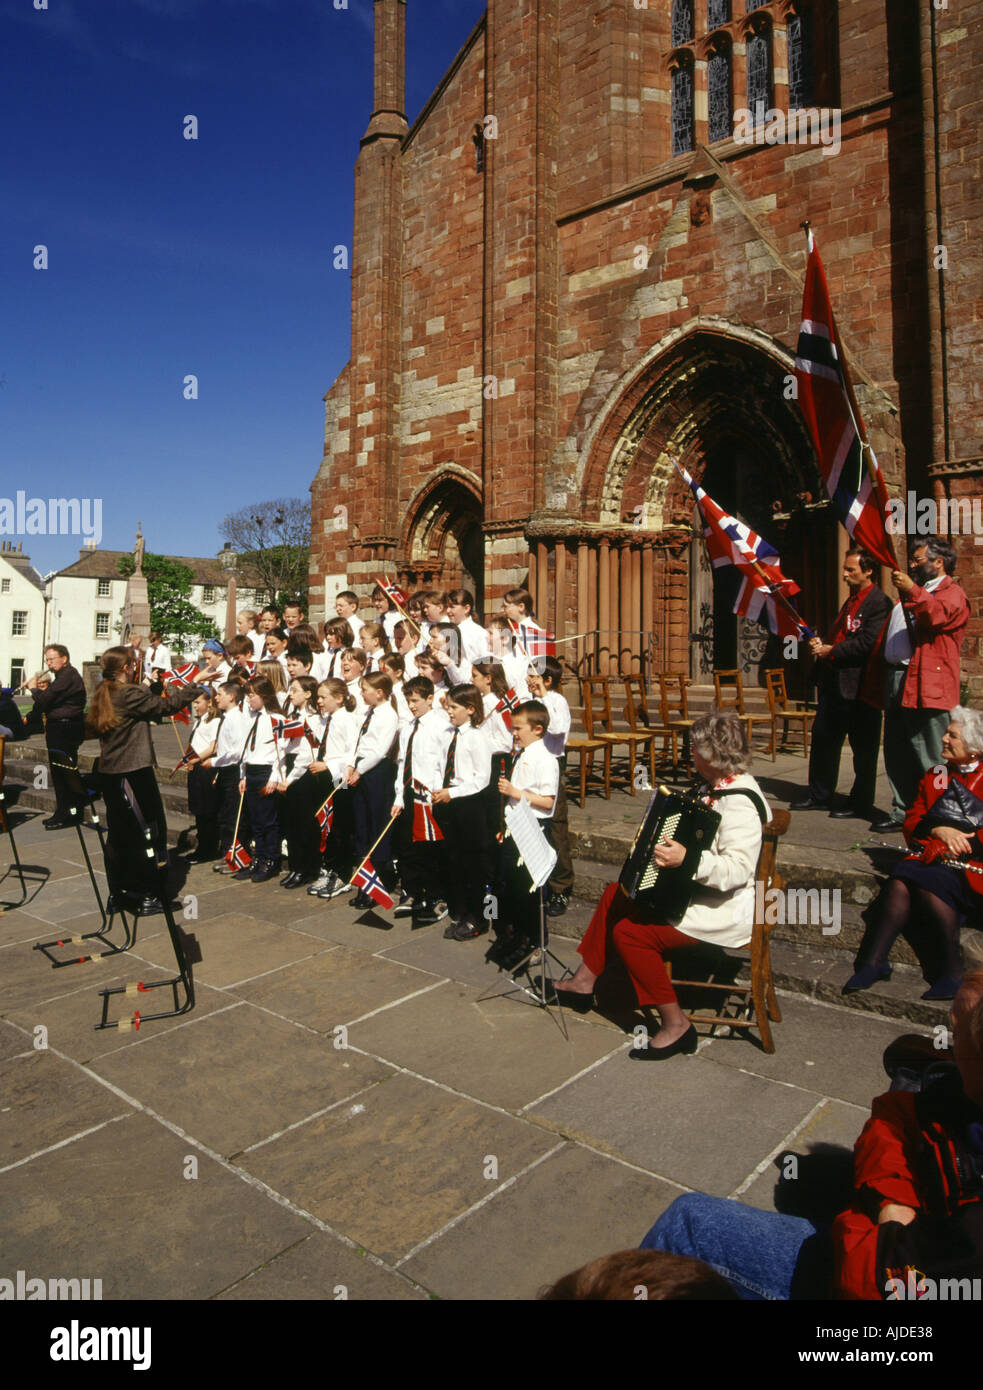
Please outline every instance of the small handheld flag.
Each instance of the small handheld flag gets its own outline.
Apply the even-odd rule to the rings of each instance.
[[[363,891],[384,909],[391,909],[394,905],[394,900],[385,888],[378,874],[373,867],[369,858],[366,858],[356,872],[352,881],[353,886]]]
[[[433,815],[431,795],[430,791],[414,782],[414,813],[412,838],[414,843],[443,841],[445,838]]]
[[[232,847],[225,856],[225,862],[233,869],[243,869],[247,868],[251,865],[252,861],[251,857],[248,852],[240,843],[237,839]]]
[[[500,714],[503,722],[508,730],[512,732],[512,715],[520,702],[519,698],[514,689],[510,687],[495,706],[495,712]]]
[[[405,606],[407,602],[407,596],[392,582],[384,578],[381,582],[381,586],[389,599],[395,604],[401,607]]]
[[[327,842],[333,823],[333,808],[330,798],[315,812],[315,817],[321,829],[320,844],[320,852],[323,853],[327,846]]]

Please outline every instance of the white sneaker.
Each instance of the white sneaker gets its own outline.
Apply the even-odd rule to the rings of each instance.
[[[317,896],[321,889],[326,887],[332,875],[330,871],[322,870],[316,881],[308,886],[307,891],[308,895]]]

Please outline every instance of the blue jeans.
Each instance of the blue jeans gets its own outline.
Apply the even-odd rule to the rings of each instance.
[[[640,1247],[699,1258],[729,1280],[741,1299],[753,1300],[827,1299],[831,1296],[832,1248],[828,1231],[798,1217],[757,1210],[736,1201],[689,1193],[675,1200],[645,1236]]]

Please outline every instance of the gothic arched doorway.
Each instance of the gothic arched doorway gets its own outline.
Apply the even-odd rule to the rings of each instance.
[[[446,589],[463,586],[474,594],[478,611],[482,610],[484,583],[484,537],[482,527],[482,507],[476,484],[469,478],[445,473],[430,481],[410,506],[401,550],[405,559],[399,570],[401,577],[412,588],[431,586]]]

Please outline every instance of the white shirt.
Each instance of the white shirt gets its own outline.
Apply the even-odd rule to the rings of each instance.
[[[234,708],[224,713],[224,719],[218,732],[213,765],[219,767],[238,765],[242,757],[247,736],[251,732],[252,722],[251,712],[241,708]]]
[[[413,718],[400,728],[398,764],[394,785],[394,804],[402,804],[406,754],[410,737],[415,733],[411,755],[411,777],[429,790],[441,786],[444,766],[444,758],[451,731],[451,726],[441,710],[432,709],[417,719]]]
[[[341,708],[326,716],[320,716],[320,727],[312,721],[312,725],[318,734],[319,746],[314,752],[314,760],[325,763],[334,782],[338,783],[351,763],[360,724],[356,713]]]
[[[367,707],[362,695],[360,682],[362,681],[360,676],[347,683],[347,688],[349,692],[356,701],[356,714],[363,717]]]
[[[902,602],[896,602],[889,618],[883,653],[885,662],[892,666],[907,666],[913,656],[913,651]],[[946,576],[942,574],[927,582],[923,587],[926,592],[931,592],[938,587]]]
[[[490,652],[490,639],[487,631],[474,621],[473,617],[469,616],[458,625],[464,656],[471,664],[488,656]]]
[[[384,703],[367,709],[360,724],[351,766],[363,776],[379,764],[387,755],[398,728],[397,714],[390,704]]]
[[[500,699],[493,692],[483,696],[484,720],[480,728],[488,742],[491,753],[511,753],[513,745],[513,736],[500,713],[494,712]]]
[[[394,630],[396,626],[402,619],[402,615],[397,611],[387,611],[381,620],[391,645],[394,645]]]
[[[289,786],[296,782],[307,770],[314,758],[309,739],[304,734],[298,738],[281,738],[280,743],[280,753],[285,775],[284,779]],[[306,727],[310,728],[312,715],[307,714],[292,716],[302,718]],[[313,716],[319,722],[321,716]]]
[[[543,740],[539,738],[522,750],[512,771],[507,778],[517,790],[528,790],[538,796],[554,798],[554,807],[559,785],[559,764],[555,756],[548,751]],[[553,807],[548,810],[532,806],[533,813],[540,819],[551,819]],[[515,806],[519,798],[508,797],[508,805]]]
[[[404,681],[398,681],[393,684],[392,696],[399,721],[400,729],[413,718],[408,706],[403,690]]]
[[[381,650],[370,653],[366,653],[368,659],[364,670],[364,674],[377,674],[381,672],[381,662],[385,653]]]
[[[541,698],[549,713],[549,725],[543,740],[548,750],[556,757],[564,756],[567,737],[571,727],[571,718],[569,704],[560,692],[549,691]]]
[[[342,678],[340,662],[344,648],[330,649],[326,647],[320,655],[325,674],[318,679]]]
[[[192,729],[190,741],[190,745],[194,752],[200,756],[214,742],[218,729],[218,718],[206,720],[199,718]]]
[[[171,653],[166,645],[160,643],[156,647],[147,649],[145,667],[146,671],[163,670],[172,670],[172,664]]]
[[[253,647],[253,660],[257,661],[261,658],[265,642],[265,635],[257,631],[253,630],[244,634],[250,641]]]
[[[213,671],[202,670],[197,680],[198,684],[213,688],[227,681],[230,673],[230,666],[223,659]]]
[[[359,646],[358,640],[361,629],[364,624],[364,620],[353,614],[342,619],[342,620],[348,623],[352,631],[354,640],[354,645]]]
[[[413,651],[406,653],[402,653],[404,664],[404,681],[413,678],[418,674],[416,666],[415,655]]]
[[[273,737],[273,722],[275,717],[282,725],[282,717],[272,715],[264,708],[254,713],[242,758],[243,776],[246,766],[270,766],[272,771],[267,785],[272,785],[286,778],[281,775],[283,764],[280,744],[281,740]]]
[[[457,729],[451,728],[450,737],[445,736],[444,758],[439,779],[433,789],[443,786],[451,748],[454,748],[454,773],[449,784],[450,799],[476,795],[489,785],[491,771],[491,749],[487,739],[468,723]]]
[[[328,679],[331,674],[331,658],[328,653],[314,651],[310,675],[319,682]]]

